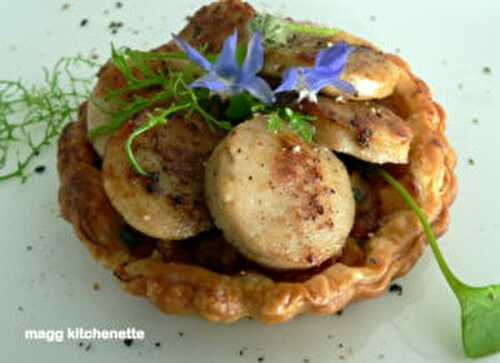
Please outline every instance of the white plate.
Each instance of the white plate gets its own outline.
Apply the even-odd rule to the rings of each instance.
[[[48,165],[46,173],[34,176],[24,185],[14,182],[0,184],[0,229],[3,233],[1,246],[0,281],[2,296],[0,300],[0,360],[15,362],[51,361],[84,362],[257,362],[263,356],[265,362],[332,362],[343,358],[350,362],[465,362],[460,339],[458,305],[438,270],[429,249],[407,277],[400,281],[404,288],[403,296],[388,294],[380,298],[349,306],[341,317],[301,317],[287,324],[269,327],[248,320],[229,326],[214,325],[195,317],[164,316],[145,300],[124,293],[109,272],[95,262],[74,235],[71,227],[58,216],[55,147],[50,147],[36,163]],[[362,3],[350,1],[290,0],[265,5],[263,1],[253,3],[258,7],[297,18],[317,21],[341,27],[372,41],[391,52],[399,48],[418,75],[427,81],[449,114],[448,137],[460,156],[457,171],[460,189],[453,211],[451,229],[441,241],[445,254],[457,274],[471,283],[500,282],[498,259],[500,254],[498,214],[500,210],[498,140],[500,133],[498,98],[500,90],[500,51],[499,45],[500,1],[367,1]],[[62,12],[63,0],[2,0],[0,4],[0,79],[24,78],[33,82],[41,79],[41,65],[51,66],[60,56],[97,52],[103,60],[109,52],[109,43],[146,48],[161,44],[183,23],[183,19],[203,2],[174,0],[123,1],[123,8],[117,9],[114,1],[68,1],[70,8]],[[146,339],[127,348],[122,342],[94,341],[88,352],[75,341],[49,343],[24,340],[24,330],[74,327],[116,328],[132,326],[145,331]],[[111,21],[124,21],[124,27],[113,37],[107,27]],[[489,357],[483,362],[499,362],[500,355]],[[492,69],[490,76],[482,73],[485,65]],[[83,18],[90,20],[84,28],[78,26]],[[94,281],[101,285],[99,292],[92,289]],[[153,345],[158,341],[162,343],[161,349]],[[245,346],[243,357],[238,353]],[[469,166],[468,158],[476,160]]]

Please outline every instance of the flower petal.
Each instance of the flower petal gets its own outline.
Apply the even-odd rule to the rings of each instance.
[[[206,88],[213,91],[220,91],[224,89],[229,88],[229,85],[225,82],[213,72],[209,72],[209,73],[202,77],[196,80],[189,85],[189,87],[194,88]]]
[[[237,30],[235,30],[232,35],[231,35],[225,39],[221,52],[214,66],[215,70],[219,74],[223,77],[232,78],[236,77],[239,72],[239,68],[236,57],[236,51],[238,35]]]
[[[338,78],[333,78],[329,84],[333,86],[339,90],[350,94],[357,95],[357,91],[355,87],[350,83],[346,81],[342,80]]]
[[[264,61],[264,50],[262,44],[262,36],[260,31],[256,31],[252,36],[250,40],[248,45],[247,52],[244,63],[242,68],[243,74],[248,75],[254,75],[258,73],[262,69]]]
[[[316,57],[315,68],[326,68],[332,70],[338,71],[340,73],[343,69],[348,60],[350,54],[353,48],[344,41],[337,43],[330,47],[319,51]]]
[[[329,72],[319,71],[315,69],[310,69],[305,71],[305,78],[308,89],[313,92],[318,92],[325,87],[330,85],[335,87],[341,91],[352,94],[356,94],[356,89],[349,82],[339,79],[336,72]]]
[[[282,78],[282,82],[274,91],[274,93],[277,93],[289,91],[296,90],[297,85],[299,80],[298,81],[299,75],[299,68],[295,67],[292,67],[287,69],[284,73]]]
[[[172,33],[172,36],[179,47],[187,54],[188,58],[197,64],[205,70],[210,71],[213,66],[208,60],[188,43],[183,39],[179,37]]]
[[[275,101],[275,97],[272,90],[268,84],[265,80],[259,77],[253,77],[248,79],[243,83],[237,84],[238,87],[247,91],[252,95],[263,102],[267,104],[271,104]]]

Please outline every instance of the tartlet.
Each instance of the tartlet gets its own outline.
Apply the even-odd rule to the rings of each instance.
[[[346,166],[357,198],[354,225],[341,253],[307,269],[272,269],[248,259],[229,243],[219,230],[204,224],[201,233],[184,240],[173,242],[154,238],[131,228],[112,204],[103,182],[102,138],[96,151],[87,133],[88,116],[95,117],[95,101],[81,105],[79,120],[66,126],[59,140],[58,165],[60,180],[59,201],[63,217],[73,225],[77,234],[97,260],[112,270],[124,288],[132,294],[146,296],[165,313],[184,314],[195,313],[211,321],[230,323],[247,316],[266,323],[284,322],[302,313],[325,314],[335,313],[350,303],[382,294],[393,279],[406,274],[420,257],[426,245],[422,230],[417,218],[393,189],[376,175],[370,174],[364,166],[370,159],[370,153],[358,159],[351,156],[338,155]],[[413,74],[408,66],[399,56],[383,53],[369,43],[345,32],[341,31],[323,40],[329,43],[343,41],[359,47],[361,53],[367,49],[388,62],[397,75],[389,80],[390,90],[380,89],[380,97],[370,104],[405,120],[404,130],[397,129],[400,140],[399,147],[406,147],[407,161],[397,153],[400,163],[387,163],[382,154],[380,164],[408,189],[431,221],[435,233],[440,236],[448,229],[449,209],[456,193],[455,156],[445,137],[446,116],[441,106],[434,101],[427,85]],[[256,14],[249,5],[237,0],[225,0],[203,7],[192,16],[189,25],[179,33],[193,45],[215,53],[219,51],[225,38],[236,29],[244,40],[249,38],[248,23]],[[123,81],[109,62],[99,73],[100,80],[107,79],[112,88],[120,88]],[[377,131],[377,125],[368,122],[362,130],[357,130],[358,125],[350,125],[364,136]],[[306,102],[302,108],[322,118],[322,113]],[[175,43],[169,42],[156,51],[177,50]],[[106,92],[100,81],[93,93],[94,98]],[[370,140],[359,138],[360,151],[365,152]],[[262,72],[271,78],[283,69],[268,69]],[[279,56],[279,48],[265,59],[270,65],[270,58]],[[374,142],[374,151],[378,156],[382,146]],[[308,63],[307,54],[298,57]],[[343,135],[338,129],[333,135]],[[331,142],[339,143],[338,137]]]

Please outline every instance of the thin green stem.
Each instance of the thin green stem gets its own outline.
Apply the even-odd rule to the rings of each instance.
[[[388,183],[399,193],[405,202],[414,212],[422,225],[426,238],[431,247],[440,268],[447,281],[456,295],[461,295],[463,290],[466,285],[460,281],[450,269],[438,245],[436,237],[428,220],[426,215],[403,185],[397,181],[394,177],[384,170],[378,167],[377,171],[384,179]]]
[[[340,30],[333,28],[324,27],[318,26],[302,23],[298,23],[288,22],[287,27],[291,32],[311,34],[314,35],[326,37],[336,35]]]
[[[133,151],[133,144],[136,138],[158,125],[165,125],[168,121],[168,117],[172,114],[186,108],[190,107],[190,104],[185,103],[183,104],[175,105],[170,107],[162,112],[156,116],[150,115],[149,119],[134,130],[128,138],[125,145],[125,149],[127,157],[132,167],[137,174],[147,177],[151,177],[151,174],[145,171],[136,158]]]

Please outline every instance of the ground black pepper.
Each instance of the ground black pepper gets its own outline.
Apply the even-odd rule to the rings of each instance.
[[[34,248],[30,245],[29,245],[26,247],[27,251],[30,251]]]
[[[178,331],[178,333],[179,337],[183,337],[184,336],[184,332],[182,331]]]
[[[468,159],[468,164],[472,166],[473,165],[475,164],[475,160],[471,158]]]
[[[90,21],[86,18],[85,18],[81,20],[80,23],[80,27],[85,27],[89,22]]]
[[[123,342],[127,347],[129,347],[133,344],[134,340],[132,339],[124,339]]]
[[[343,312],[342,308],[341,310],[337,311],[336,315],[338,316],[342,316]]]
[[[157,348],[161,347],[161,342],[155,342],[155,347],[157,347]]]
[[[403,288],[400,284],[394,283],[395,284],[391,284],[389,288],[389,292],[393,293],[397,293],[399,296],[403,295]]]
[[[118,2],[115,3],[115,7],[119,9],[123,7],[123,3],[118,1]]]
[[[111,21],[108,27],[111,31],[112,35],[117,34],[118,30],[124,26],[124,23],[120,21]]]
[[[47,166],[42,165],[38,165],[40,166],[35,167],[34,171],[39,174],[43,173],[44,171],[45,173],[46,167]]]
[[[483,74],[489,75],[492,72],[490,67],[486,66],[482,69]]]
[[[259,358],[258,356],[258,362],[262,362],[266,359],[265,358],[264,356],[260,356]]]
[[[473,124],[479,124],[479,122],[478,118],[473,118],[472,121]]]

